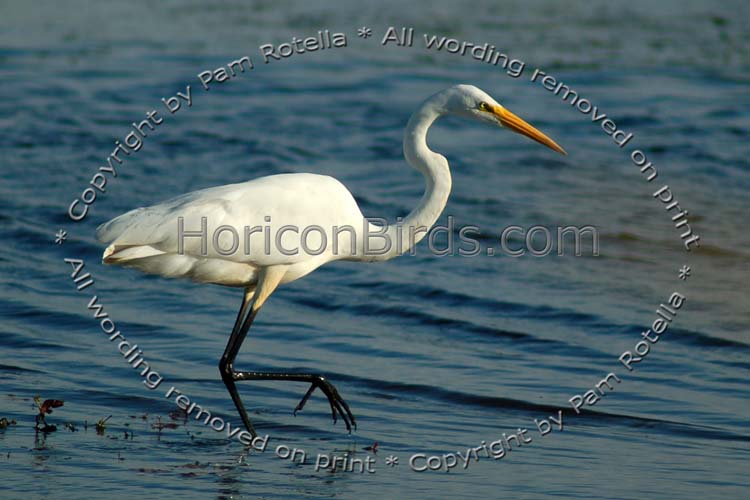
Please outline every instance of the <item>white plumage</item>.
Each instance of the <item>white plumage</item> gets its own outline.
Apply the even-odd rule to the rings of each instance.
[[[245,288],[243,302],[220,364],[222,378],[248,430],[256,434],[235,386],[240,380],[279,380],[309,382],[311,386],[294,411],[301,410],[316,387],[328,397],[334,422],[340,415],[349,430],[355,423],[354,416],[335,388],[321,375],[305,373],[274,373],[234,371],[233,363],[258,310],[278,285],[298,279],[327,262],[339,259],[366,261],[387,260],[402,254],[424,237],[444,209],[451,189],[451,178],[447,159],[430,150],[426,142],[427,131],[434,121],[445,114],[455,114],[507,128],[527,136],[563,154],[564,150],[545,135],[503,107],[483,91],[470,85],[458,85],[438,93],[426,100],[412,115],[404,133],[404,153],[406,161],[425,176],[425,193],[416,208],[398,225],[385,227],[386,239],[366,236],[380,230],[365,220],[351,193],[333,177],[311,174],[286,174],[264,177],[242,183],[209,188],[183,195],[158,205],[132,210],[100,226],[96,236],[108,245],[103,254],[104,263],[136,268],[145,272],[172,278],[189,278],[196,281]],[[205,238],[187,236],[188,232],[202,231],[205,216]],[[178,237],[178,222],[183,219],[184,238]],[[315,231],[304,232],[315,225]],[[238,248],[232,250],[238,237]],[[180,240],[185,245],[180,253]],[[336,231],[346,227],[352,230]]]
[[[196,281],[231,286],[248,286],[256,282],[258,268],[279,265],[289,266],[283,283],[299,278],[328,261],[352,257],[349,232],[338,232],[339,254],[334,256],[332,245],[326,245],[326,251],[317,256],[306,255],[302,250],[299,235],[291,230],[283,232],[279,245],[271,240],[270,251],[265,247],[265,235],[257,230],[249,235],[245,246],[245,228],[266,227],[273,241],[278,229],[285,226],[299,228],[299,233],[313,222],[326,231],[328,241],[332,241],[334,228],[348,226],[361,229],[365,220],[350,192],[334,177],[306,173],[273,175],[241,183],[209,188],[189,193],[157,205],[132,210],[100,226],[97,230],[98,240],[109,244],[102,257],[105,263],[133,267],[145,272],[172,278],[189,278]],[[220,226],[234,227],[241,240],[238,250],[228,255],[221,255],[213,244],[213,235]],[[201,231],[201,217],[206,217],[206,255],[201,252],[201,238],[185,236],[183,254],[178,254],[178,217],[184,218],[184,231]],[[306,239],[309,248],[316,250],[322,245],[319,231],[311,231]],[[217,241],[219,249],[231,249],[233,236],[225,230]],[[295,255],[284,255],[280,249],[300,249]]]

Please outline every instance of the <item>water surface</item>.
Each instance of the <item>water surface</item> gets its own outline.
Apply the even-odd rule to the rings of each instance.
[[[442,1],[426,12],[396,1],[385,7],[354,8],[342,2],[313,7],[298,3],[206,6],[195,3],[74,4],[4,5],[0,47],[2,172],[0,220],[6,240],[1,256],[0,415],[19,422],[0,433],[2,497],[79,498],[83,491],[92,496],[319,498],[334,497],[691,498],[741,498],[747,490],[748,416],[748,243],[746,197],[750,186],[747,132],[750,121],[747,9],[744,3],[642,2],[563,5],[552,2],[477,3],[468,8]],[[267,302],[237,362],[239,368],[323,372],[335,383],[358,417],[359,427],[351,436],[332,422],[319,393],[296,418],[291,413],[305,385],[245,384],[240,389],[260,433],[271,435],[268,452],[254,453],[199,424],[169,417],[176,405],[162,396],[171,384],[234,425],[240,423],[216,368],[241,299],[237,290],[168,280],[99,264],[102,246],[94,240],[95,226],[125,211],[192,190],[282,172],[313,172],[333,175],[349,186],[367,216],[405,216],[423,193],[422,177],[403,162],[400,136],[411,111],[428,95],[460,81],[475,84],[555,138],[571,155],[563,159],[518,136],[454,119],[443,120],[430,134],[430,145],[451,160],[454,193],[441,220],[480,226],[489,245],[507,225],[594,225],[601,231],[600,257],[436,257],[424,251],[383,264],[334,263],[280,290]],[[624,153],[589,118],[527,79],[538,66],[577,90],[635,136],[629,146],[642,148],[686,208],[701,239],[701,252],[687,253],[653,191]],[[126,163],[83,223],[72,223],[64,213],[130,126],[188,83],[195,89],[193,108],[168,119]],[[388,25],[416,27],[415,46],[423,32],[494,45],[528,64],[521,78],[463,56],[379,44]],[[522,427],[534,440],[499,460],[483,459],[451,474],[410,471],[407,460],[415,453],[442,455],[493,441]],[[95,293],[117,325],[165,379],[160,389],[150,392],[104,336],[85,305]],[[377,440],[376,474],[317,472],[273,457],[279,443],[306,450],[312,463],[317,453],[351,453],[363,459]],[[656,318],[654,310],[676,290],[688,297],[672,326],[631,374],[616,361]],[[575,417],[566,409],[565,430],[539,438],[533,420],[551,415],[614,370],[623,381],[585,415]],[[324,28],[346,33],[348,47],[299,55],[264,66],[257,46],[312,35]],[[198,91],[196,74],[246,55],[256,60],[257,69],[207,93]],[[66,401],[47,418],[60,429],[46,436],[33,433],[33,395]],[[77,293],[64,257],[82,258],[96,285]],[[91,424],[110,414],[106,431],[98,436]],[[62,247],[52,243],[59,227],[70,233]],[[683,263],[694,269],[686,282],[676,277]],[[357,27],[371,26],[373,38],[357,38]],[[396,468],[384,465],[389,454],[400,458]],[[156,429],[157,418],[175,428]]]

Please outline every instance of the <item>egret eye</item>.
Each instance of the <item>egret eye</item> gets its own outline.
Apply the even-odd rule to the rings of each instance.
[[[479,110],[484,111],[488,111],[489,109],[489,107],[487,103],[483,101],[479,103],[478,108]]]

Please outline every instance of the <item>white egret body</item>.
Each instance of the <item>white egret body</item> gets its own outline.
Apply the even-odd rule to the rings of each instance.
[[[327,262],[341,259],[363,261],[387,260],[402,254],[424,237],[425,232],[415,228],[430,228],[441,214],[447,202],[451,187],[449,166],[445,157],[430,150],[426,142],[427,131],[435,120],[446,114],[455,114],[502,126],[527,136],[563,154],[564,150],[545,135],[504,108],[482,90],[470,85],[458,85],[437,93],[425,101],[411,117],[404,134],[404,154],[408,163],[423,173],[426,183],[425,195],[399,227],[391,226],[386,229],[387,239],[368,238],[365,232],[376,233],[380,230],[368,222],[345,186],[333,177],[306,173],[273,175],[241,183],[210,188],[189,193],[160,204],[130,211],[100,226],[97,231],[98,240],[109,244],[102,255],[105,263],[137,268],[147,273],[244,288],[242,305],[220,364],[222,377],[248,430],[256,435],[234,384],[241,380],[285,380],[309,382],[311,386],[294,411],[301,410],[315,388],[319,387],[329,399],[334,423],[340,414],[349,431],[356,421],[349,408],[333,386],[323,376],[315,374],[250,372],[234,371],[234,360],[258,310],[278,285],[299,279]],[[261,232],[267,226],[272,240],[282,227],[288,227],[279,240],[269,242]],[[314,226],[322,229],[307,233],[307,252],[302,245],[301,232]],[[396,236],[398,230],[404,235],[414,234],[414,238]],[[184,231],[180,237],[178,226],[180,218]],[[239,248],[229,253],[236,240]],[[335,231],[348,226],[352,231]],[[237,238],[226,227],[233,228]]]

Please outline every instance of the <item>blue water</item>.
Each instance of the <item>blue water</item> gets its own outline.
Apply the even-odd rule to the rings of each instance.
[[[0,145],[2,149],[0,288],[0,415],[18,423],[0,431],[1,498],[149,497],[154,498],[432,498],[478,496],[489,498],[742,498],[747,496],[748,418],[748,271],[747,193],[750,186],[748,11],[744,3],[681,2],[567,5],[552,2],[435,4],[426,12],[400,3],[356,8],[343,2],[314,6],[299,3],[206,6],[186,3],[41,4],[0,6]],[[274,383],[239,385],[259,433],[271,436],[266,452],[254,452],[193,420],[184,421],[164,394],[171,385],[234,426],[240,421],[216,369],[241,299],[238,290],[169,280],[100,264],[102,246],[94,238],[95,226],[129,209],[159,202],[188,191],[283,172],[313,172],[334,175],[351,188],[366,215],[394,217],[406,215],[423,193],[422,177],[403,162],[400,136],[411,111],[427,96],[457,82],[473,83],[549,134],[570,152],[566,159],[516,135],[452,118],[437,124],[429,144],[452,162],[453,194],[441,221],[482,227],[486,247],[509,225],[594,225],[600,230],[600,257],[435,257],[424,250],[383,264],[335,263],[278,290],[264,307],[237,361],[238,368],[324,372],[347,400],[360,424],[352,435],[331,422],[326,402],[318,392],[296,418],[291,411],[307,387]],[[170,117],[119,170],[83,222],[72,222],[65,212],[131,125],[190,83],[194,105]],[[449,472],[412,472],[408,461],[414,454],[443,455],[494,441],[521,428],[533,439],[498,461],[484,457]],[[651,186],[627,157],[633,148],[643,149],[689,214],[702,248],[688,254]],[[517,80],[491,65],[419,47],[423,32],[495,45],[528,65]],[[623,152],[595,123],[529,78],[537,66],[575,89],[635,137]],[[117,326],[165,380],[151,391],[105,337],[86,305],[95,294]],[[657,317],[654,311],[676,291],[688,297],[671,326],[632,373],[617,360]],[[345,33],[349,45],[263,64],[257,46],[312,35],[324,28]],[[248,54],[256,62],[255,70],[204,93],[195,75]],[[574,416],[567,399],[590,389],[610,371],[622,381],[584,414]],[[375,459],[373,474],[313,469],[318,453]],[[66,402],[46,419],[59,429],[46,435],[34,432],[34,395]],[[416,27],[414,48],[379,45],[388,25]],[[77,293],[65,258],[82,259],[96,283]],[[556,413],[564,410],[564,430],[540,436],[533,421]],[[295,465],[274,456],[279,443],[307,451],[307,465]],[[53,244],[59,228],[69,232],[64,245]],[[693,269],[685,282],[676,275],[684,263]],[[360,26],[373,28],[373,38],[356,37]],[[111,414],[101,435],[92,425]],[[364,449],[378,441],[377,455]]]

